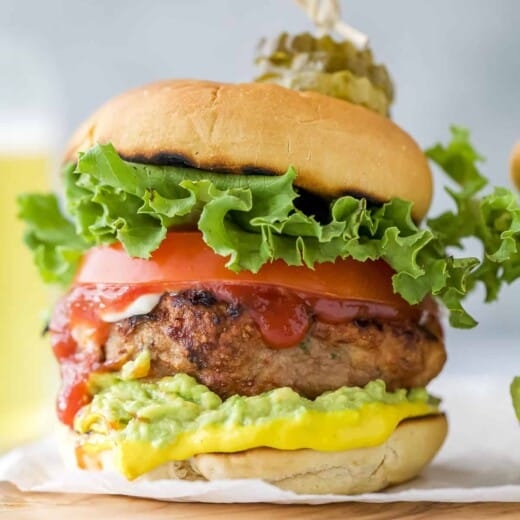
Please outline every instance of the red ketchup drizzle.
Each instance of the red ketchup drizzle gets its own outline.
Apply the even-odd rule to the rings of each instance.
[[[238,307],[246,308],[250,313],[261,333],[265,342],[272,348],[276,349],[287,348],[297,345],[303,340],[310,326],[309,310],[307,304],[298,294],[291,290],[274,287],[218,284],[209,289],[221,300],[226,301]]]
[[[74,287],[59,301],[54,310],[49,329],[53,351],[59,363],[62,382],[57,401],[57,413],[60,420],[71,427],[75,414],[81,407],[90,401],[87,387],[88,376],[93,372],[114,369],[103,362],[101,347],[106,342],[111,324],[103,321],[99,313],[104,311],[118,312],[142,294],[154,292],[152,286],[133,286],[79,285]],[[73,328],[82,327],[87,341],[83,340],[81,350],[73,334]]]
[[[94,372],[115,370],[119,368],[104,362],[102,348],[107,339],[111,324],[101,320],[101,313],[120,312],[139,296],[191,288],[211,290],[217,298],[247,310],[255,321],[266,343],[273,349],[289,348],[300,344],[306,336],[313,319],[329,323],[343,323],[357,319],[410,320],[421,323],[436,315],[436,305],[427,299],[419,306],[393,307],[382,303],[328,298],[284,288],[265,285],[210,283],[172,287],[163,283],[141,284],[129,286],[98,284],[75,285],[60,301],[56,307],[50,325],[50,332],[54,353],[60,364],[62,383],[57,403],[58,417],[64,424],[71,425],[78,410],[90,401],[87,385],[89,375]],[[82,331],[81,349],[72,332],[80,327]]]

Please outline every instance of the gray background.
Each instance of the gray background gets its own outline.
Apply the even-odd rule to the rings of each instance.
[[[295,32],[311,28],[303,12],[288,0],[0,0],[0,38],[14,49],[23,48],[28,65],[26,72],[41,88],[33,89],[31,96],[22,90],[8,93],[22,104],[41,94],[61,121],[61,140],[95,108],[109,97],[132,86],[164,77],[186,77],[245,82],[253,77],[252,57],[257,38],[287,30]],[[342,2],[344,17],[348,22],[370,35],[377,59],[387,65],[397,84],[398,97],[393,112],[393,118],[425,146],[447,137],[449,124],[454,123],[470,126],[479,149],[488,159],[483,171],[497,184],[507,184],[508,155],[515,140],[520,138],[520,0],[349,0]],[[507,342],[520,367],[520,352],[515,352],[515,338],[519,325],[520,284],[503,291],[500,305],[482,306],[479,293],[468,305],[481,320],[480,328],[469,332],[449,331],[452,366],[464,364],[490,368],[506,355],[505,349],[498,350],[498,343]],[[450,203],[442,192],[442,180],[439,173],[433,213]],[[10,81],[0,69],[0,88],[7,89]],[[477,349],[469,350],[473,343],[485,344],[486,349],[477,356]]]

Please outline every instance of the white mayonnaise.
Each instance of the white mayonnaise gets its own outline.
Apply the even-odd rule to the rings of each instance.
[[[124,309],[118,312],[108,312],[100,314],[102,320],[109,323],[113,323],[133,316],[147,314],[152,311],[155,306],[159,303],[162,293],[155,293],[153,294],[146,294],[140,296],[133,301]]]

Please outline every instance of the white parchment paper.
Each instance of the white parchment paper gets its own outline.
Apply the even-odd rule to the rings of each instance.
[[[520,427],[514,415],[509,396],[509,378],[478,376],[444,376],[429,387],[432,392],[443,397],[443,407],[447,411],[450,424],[450,432],[446,444],[434,462],[420,477],[409,483],[380,493],[359,495],[354,497],[334,495],[299,495],[281,490],[259,480],[246,480],[203,482],[185,482],[181,481],[129,482],[119,475],[107,472],[89,472],[65,469],[58,452],[55,440],[51,438],[16,449],[0,458],[0,480],[9,481],[24,491],[70,492],[116,494],[172,501],[301,503],[316,504],[356,500],[366,502],[419,501],[471,502],[478,501],[520,501]]]

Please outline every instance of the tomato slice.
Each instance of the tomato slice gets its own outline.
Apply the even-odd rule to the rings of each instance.
[[[75,279],[76,284],[120,284],[125,285],[161,283],[180,287],[198,283],[215,282],[244,283],[258,285],[275,285],[334,298],[377,302],[400,307],[409,307],[409,304],[393,291],[391,280],[393,271],[384,261],[373,261],[359,262],[352,259],[337,260],[337,262],[317,264],[313,270],[303,266],[290,266],[279,260],[263,266],[258,273],[254,274],[248,271],[234,272],[225,267],[226,259],[218,255],[203,241],[201,232],[171,232],[148,260],[130,257],[120,244],[94,247],[85,254]]]

